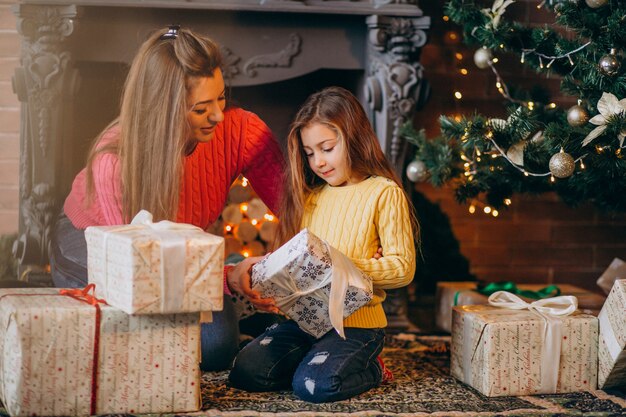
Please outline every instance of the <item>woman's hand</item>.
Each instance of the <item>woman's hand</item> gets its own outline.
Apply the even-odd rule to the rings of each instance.
[[[262,298],[260,293],[251,289],[251,283],[250,270],[252,266],[263,258],[263,256],[259,256],[257,257],[248,257],[232,268],[227,274],[227,283],[230,290],[245,296],[254,306],[256,308],[263,311],[274,313],[280,312],[273,298]]]

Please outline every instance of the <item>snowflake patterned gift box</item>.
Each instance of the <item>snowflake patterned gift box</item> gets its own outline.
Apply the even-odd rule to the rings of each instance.
[[[0,396],[10,416],[66,416],[125,413],[155,413],[197,411],[200,407],[200,333],[198,312],[173,315],[129,315],[116,308],[98,303],[82,289],[64,290],[48,288],[0,289]],[[71,295],[62,295],[67,290]]]
[[[506,293],[507,300],[516,299],[517,307],[503,308],[491,305],[470,305],[453,307],[453,316],[451,351],[451,375],[487,396],[514,396],[584,391],[595,389],[597,384],[598,332],[598,317],[576,311],[576,299],[572,296],[561,296],[527,303],[511,293]],[[503,292],[491,294],[490,299],[500,301]],[[532,311],[515,308],[527,308],[531,305]],[[566,305],[568,310],[558,310]]]
[[[164,221],[152,224],[152,214],[142,210],[129,225],[88,227],[85,233],[88,249],[88,282],[96,284],[96,295],[105,299],[107,303],[116,307],[129,314],[179,313],[222,310],[223,299],[224,238],[204,232],[195,226]]]
[[[265,297],[273,297],[279,308],[299,325],[301,329],[318,338],[334,328],[343,337],[343,320],[372,299],[372,280],[356,267],[348,258],[305,228],[289,241],[253,267],[251,276],[253,289],[257,290]]]
[[[600,331],[598,353],[599,360],[598,371],[598,387],[603,389],[617,387],[626,387],[626,279],[618,279],[614,283],[605,303],[598,317],[599,319]]]

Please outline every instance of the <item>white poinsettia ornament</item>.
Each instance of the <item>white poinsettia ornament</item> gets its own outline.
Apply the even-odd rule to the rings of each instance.
[[[492,5],[491,9],[487,8],[481,10],[486,15],[491,18],[491,21],[486,24],[487,27],[490,26],[496,29],[499,24],[500,20],[506,9],[510,4],[514,3],[514,0],[495,0],[493,5]]]
[[[582,146],[586,146],[603,133],[606,129],[607,125],[611,118],[618,116],[626,117],[626,98],[618,100],[616,96],[610,93],[604,92],[603,93],[597,104],[597,108],[600,114],[596,115],[588,121],[597,126],[585,137],[582,143]],[[622,147],[626,136],[626,131],[622,130],[618,135],[620,147]]]

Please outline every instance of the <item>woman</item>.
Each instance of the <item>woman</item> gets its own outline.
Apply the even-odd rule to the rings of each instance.
[[[152,35],[140,48],[131,66],[123,91],[120,116],[101,133],[89,153],[86,167],[76,176],[60,217],[53,243],[51,264],[54,283],[58,287],[79,287],[87,284],[87,252],[83,229],[89,226],[127,224],[141,208],[151,211],[155,221],[168,220],[192,224],[204,229],[216,221],[224,207],[230,185],[241,174],[245,175],[264,202],[274,211],[277,206],[283,161],[279,147],[270,130],[257,115],[239,108],[227,108],[220,50],[212,40],[177,26],[171,26]],[[217,370],[229,367],[237,351],[239,334],[238,323],[230,298],[226,296],[223,311],[213,315],[213,323],[202,324],[202,370]],[[248,269],[259,258],[250,258],[227,270],[226,293],[230,290],[243,294],[258,308],[268,311],[277,311],[272,300],[262,298],[250,289]]]

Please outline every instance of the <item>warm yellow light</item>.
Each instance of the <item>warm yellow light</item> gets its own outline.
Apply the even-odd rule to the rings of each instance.
[[[499,47],[502,49],[504,49],[504,44],[500,44]]]
[[[496,210],[494,209],[491,213],[493,217],[497,217],[499,214],[498,210]]]
[[[474,205],[470,205],[468,209],[468,210],[470,214],[474,214],[476,210],[476,207]]]
[[[466,75],[468,74],[468,70],[464,68],[462,68],[461,70],[460,68],[460,72],[462,75]]]
[[[245,250],[241,252],[242,255],[247,258],[247,257],[251,256],[250,255],[249,251]]]
[[[459,37],[458,36],[456,32],[450,32],[448,35],[448,36],[451,40],[455,40]]]
[[[529,176],[528,172],[524,171],[523,174],[524,172],[524,176]]]
[[[498,157],[500,155],[493,153],[495,154],[491,154],[491,158],[494,159]]]
[[[493,58],[491,62],[495,64],[496,63],[500,60],[497,58]]]
[[[534,102],[528,102],[528,104],[527,104],[529,109],[532,110],[534,109]]]
[[[497,81],[499,82],[496,82],[496,87],[499,89],[503,88],[502,87],[502,86],[501,82]]]
[[[465,169],[469,169],[470,165],[468,162],[465,162],[463,165]]]
[[[448,20],[449,22],[449,16],[445,15],[442,17],[443,20],[447,22]]]
[[[490,206],[485,206],[483,209],[484,213],[487,214],[491,213],[492,210]]]
[[[226,225],[225,227],[225,231],[228,232],[232,231],[232,226],[230,225]]]
[[[240,208],[241,212],[247,212],[248,208],[248,205],[244,203],[245,204],[241,204]]]
[[[585,169],[586,167],[584,164],[582,160],[580,162],[580,167],[581,169]]]
[[[461,92],[457,91],[454,94],[455,98],[460,100],[462,97],[462,96]]]
[[[275,217],[273,215],[269,214],[265,214],[264,217],[265,219],[269,221],[273,221]]]
[[[456,54],[455,52],[455,57],[457,60],[461,60],[463,59],[463,55],[462,54],[457,52]]]
[[[556,103],[551,103],[550,102],[549,107],[554,109],[555,108],[557,107]]]
[[[507,198],[505,199],[504,200],[504,204],[508,206],[512,204],[512,200],[508,198]]]
[[[550,177],[550,182],[554,183],[556,181],[554,176],[552,174]]]
[[[245,187],[248,185],[249,181],[246,179],[248,178],[242,177],[242,186]]]
[[[256,219],[252,219],[250,222],[251,224],[256,226],[258,224],[258,220]]]
[[[472,174],[468,171],[467,171],[463,174],[468,177]]]

